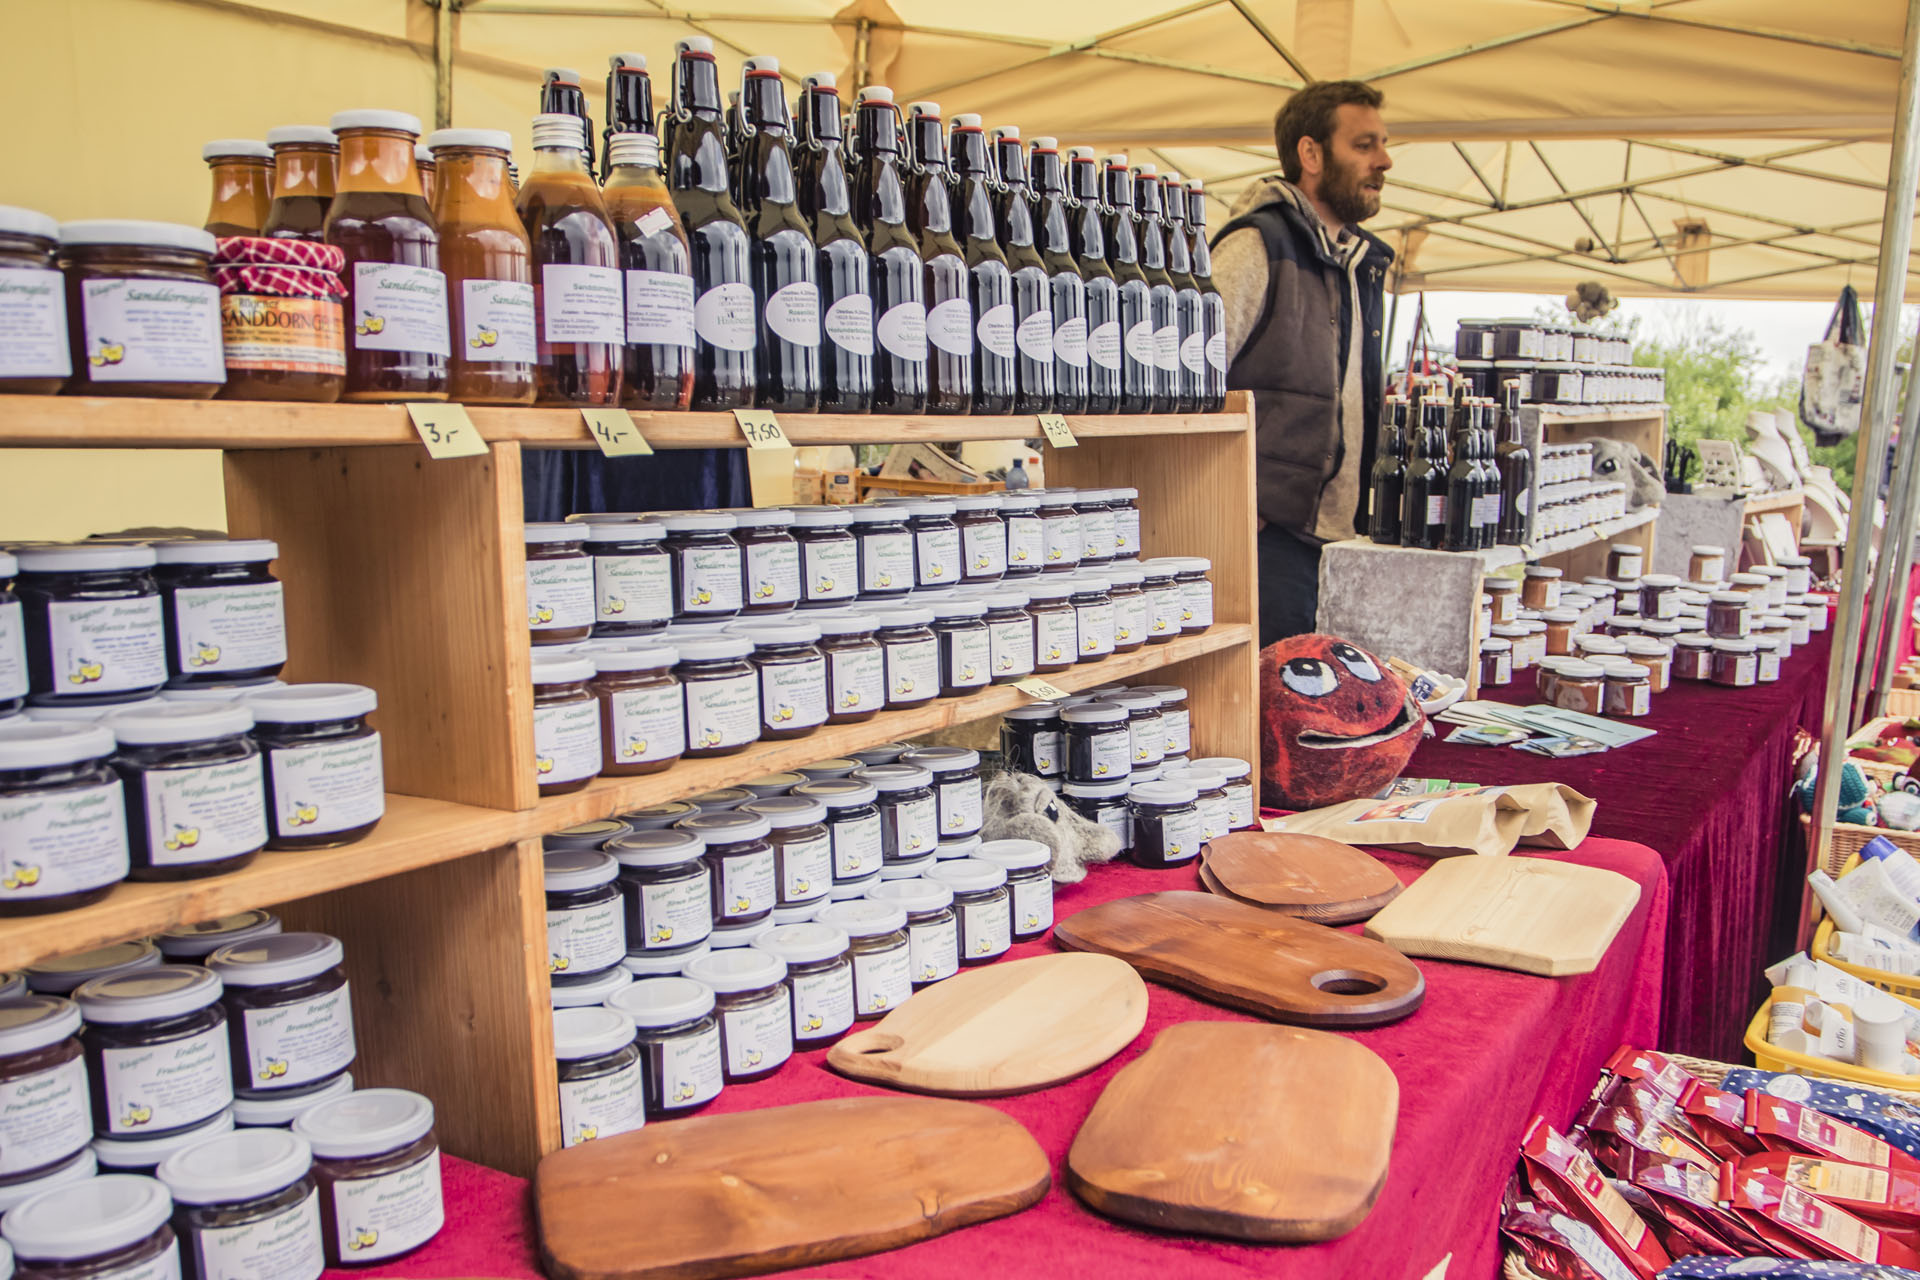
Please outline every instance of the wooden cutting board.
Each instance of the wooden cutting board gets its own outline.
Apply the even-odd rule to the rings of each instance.
[[[1365,926],[1365,933],[1408,954],[1501,967],[1546,976],[1578,975],[1593,971],[1640,898],[1639,884],[1615,872],[1535,857],[1454,857],[1437,862]]]
[[[1347,1234],[1367,1216],[1386,1178],[1398,1107],[1398,1083],[1384,1060],[1351,1039],[1316,1031],[1245,1023],[1192,1022],[1171,1026],[1108,1084],[1074,1141],[1067,1157],[1066,1182],[1074,1193],[1100,1214],[1157,1229],[1204,1233],[1260,1242],[1321,1241]]]
[[[958,1096],[999,1096],[1045,1087],[1092,1069],[1127,1046],[1144,1027],[1148,1003],[1145,985],[1131,965],[1106,955],[1068,953],[1041,956],[972,969],[915,993],[912,999],[871,1027],[843,1038],[829,1052],[827,1062],[838,1071],[858,1079],[915,1091]]]
[[[1314,1026],[1366,1027],[1394,1021],[1416,1010],[1424,997],[1424,979],[1417,967],[1396,951],[1371,940],[1204,892],[1168,891],[1115,900],[1080,911],[1055,925],[1054,940],[1068,949],[1098,952],[1125,960],[1147,978],[1186,990],[1201,998],[1278,1021]]]
[[[1368,918],[1401,892],[1401,882],[1389,869],[1369,855],[1349,845],[1316,835],[1241,831],[1210,841],[1200,871],[1201,879],[1215,893],[1286,914],[1330,925],[1348,924]]]
[[[536,1168],[534,1191],[545,1271],[552,1280],[690,1280],[747,1275],[870,1254],[1020,1211],[1041,1199],[1050,1183],[1047,1157],[1021,1125],[987,1106],[942,1099],[864,1097],[820,1101],[741,1113],[674,1120],[551,1153]]]

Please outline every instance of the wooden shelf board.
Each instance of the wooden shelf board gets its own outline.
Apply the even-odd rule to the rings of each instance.
[[[1668,408],[1664,403],[1635,405],[1597,406],[1578,409],[1565,409],[1543,405],[1525,407],[1537,409],[1542,420],[1549,425],[1574,425],[1590,423],[1664,419]]]
[[[1745,499],[1743,503],[1745,514],[1750,516],[1770,512],[1782,512],[1797,509],[1804,505],[1805,498],[1803,490],[1795,489],[1753,496]]]
[[[1567,553],[1619,535],[1651,523],[1658,518],[1660,509],[1656,506],[1649,506],[1628,513],[1611,521],[1544,540],[1540,543],[1524,549],[1532,559],[1547,558]]]

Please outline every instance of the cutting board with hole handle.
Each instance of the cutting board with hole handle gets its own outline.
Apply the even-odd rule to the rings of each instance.
[[[1349,924],[1366,919],[1399,894],[1402,886],[1393,872],[1371,856],[1352,846],[1316,835],[1251,831],[1234,833],[1209,841],[1199,875],[1212,892],[1272,910],[1329,925]]]
[[[1416,1011],[1424,996],[1424,976],[1406,956],[1378,942],[1206,892],[1167,891],[1114,900],[1078,912],[1055,925],[1054,940],[1067,949],[1096,952],[1125,960],[1148,979],[1186,990],[1202,999],[1278,1021],[1310,1026],[1367,1027],[1395,1021]]]
[[[923,989],[876,1024],[841,1039],[828,1053],[828,1065],[852,1078],[914,1091],[961,1097],[1001,1096],[1044,1087],[1092,1070],[1131,1043],[1145,1025],[1148,1001],[1145,983],[1129,964],[1106,955],[1064,952],[974,968]]]
[[[551,1280],[692,1280],[751,1275],[880,1252],[1020,1211],[1041,1200],[1051,1182],[1047,1157],[1032,1136],[1014,1120],[985,1105],[934,1098],[862,1097],[834,1099],[724,1115],[681,1118],[550,1153],[536,1169],[533,1188],[544,1270]]]
[[[1161,1230],[1201,1233],[1257,1242],[1307,1242],[1333,1239],[1350,1231],[1367,1216],[1385,1181],[1397,1118],[1398,1086],[1392,1071],[1379,1056],[1352,1039],[1317,1031],[1252,1023],[1192,1022],[1171,1026],[1109,1082],[1075,1139],[1067,1156],[1065,1182],[1076,1196],[1105,1216]]]

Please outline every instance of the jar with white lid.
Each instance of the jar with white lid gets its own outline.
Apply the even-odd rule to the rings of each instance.
[[[351,1072],[343,1072],[328,1084],[312,1091],[248,1099],[236,1098],[231,1110],[233,1125],[238,1128],[258,1128],[263,1127],[288,1128],[299,1115],[313,1106],[345,1096],[354,1090],[354,1080]]]
[[[1258,830],[1257,808],[1251,765],[1248,760],[1231,757],[1201,757],[1191,760],[1191,767],[1221,773],[1225,779],[1232,831]]]
[[[165,1186],[154,1178],[119,1174],[60,1185],[9,1211],[0,1223],[0,1235],[10,1247],[15,1275],[43,1280],[168,1280],[181,1274],[178,1243],[170,1221],[174,1204]]]
[[[819,647],[825,658],[829,725],[868,721],[885,706],[887,690],[885,652],[875,636],[881,624],[880,618],[870,613],[822,609],[809,611],[805,619],[819,628],[821,635]]]
[[[122,781],[107,763],[114,750],[113,733],[97,725],[14,720],[0,724],[0,889],[0,916],[30,915],[77,908],[99,900],[129,872],[131,866]]]
[[[686,977],[660,976],[640,978],[607,999],[608,1007],[628,1016],[636,1025],[636,1039],[641,1049],[647,1118],[652,1120],[673,1118],[699,1110],[719,1095],[724,1086],[721,1043],[714,992],[702,983]]]
[[[108,1138],[166,1136],[202,1123],[227,1108],[234,1096],[226,1012],[221,1003],[222,981],[214,972],[197,966],[174,965],[91,979],[73,993],[85,1023],[81,1037],[86,1055],[96,1134]]]
[[[820,627],[808,619],[741,622],[729,630],[752,641],[755,648],[750,660],[756,670],[760,694],[760,738],[769,741],[805,736],[826,722],[828,711],[828,663],[819,646]]]
[[[655,517],[666,532],[664,543],[669,555],[674,592],[675,617],[689,619],[727,619],[738,615],[744,606],[744,550],[731,535],[738,524],[734,515],[722,512],[667,512]]]
[[[1206,631],[1214,622],[1213,585],[1210,578],[1211,561],[1203,557],[1176,557],[1172,563],[1180,593],[1182,634],[1196,634]]]
[[[962,966],[969,966],[987,963],[1005,954],[1012,944],[1011,894],[1007,886],[1007,872],[1004,867],[976,858],[939,861],[927,873],[927,878],[946,886],[953,892],[955,910],[959,921]]]
[[[628,985],[639,972],[628,967],[634,956],[627,956],[622,959],[621,965],[585,979],[574,985],[549,984],[550,1006],[555,1009],[593,1006],[605,1004],[613,994]],[[677,972],[685,958],[675,958],[671,972]]]
[[[612,523],[589,523],[584,549],[591,559],[595,638],[656,634],[667,626],[675,613],[670,558],[664,548],[665,528],[649,520]]]
[[[910,967],[914,989],[918,989],[953,976],[959,969],[960,942],[952,890],[942,883],[921,877],[886,879],[870,891],[870,898],[900,908],[906,913]]]
[[[1075,629],[1075,653],[1077,662],[1098,661],[1114,652],[1116,619],[1108,577],[1099,573],[1078,572],[1071,577],[1072,594],[1068,597],[1074,613]]]
[[[355,1266],[388,1261],[410,1252],[433,1239],[444,1225],[440,1154],[434,1129],[434,1106],[427,1098],[404,1089],[359,1089],[345,1098],[313,1107],[295,1120],[292,1132],[310,1143],[314,1158],[313,1171],[320,1190],[320,1215],[329,1266]]]
[[[975,856],[982,843],[981,837],[976,834],[951,840],[942,839],[936,847],[932,856],[936,861]],[[885,878],[905,878],[901,868],[891,866],[882,870]],[[912,874],[924,874],[924,868],[931,864],[923,859],[918,863],[921,869]]]
[[[731,513],[737,526],[733,537],[743,550],[743,571],[745,575],[745,595],[741,616],[782,614],[797,608],[801,597],[801,558],[799,545],[789,530],[794,522],[794,513],[782,507],[734,509]]]
[[[1789,599],[1808,594],[1812,588],[1811,561],[1809,557],[1798,555],[1781,556],[1779,563],[1787,571],[1786,594]]]
[[[964,569],[960,532],[953,519],[955,508],[953,499],[942,497],[900,498],[895,504],[902,508],[908,518],[907,525],[913,535],[915,555],[915,585],[920,590],[949,588],[963,581]]]
[[[593,850],[557,850],[544,853],[548,972],[556,982],[581,978],[616,966],[628,948],[621,894],[615,883],[620,865],[610,853]]]
[[[635,831],[613,841],[606,850],[619,865],[617,884],[623,902],[624,934],[629,954],[651,953],[667,956],[681,956],[708,939],[713,921],[712,871],[704,859],[705,841],[695,833],[677,828]]]
[[[775,852],[778,908],[825,902],[833,882],[834,872],[831,837],[826,824],[827,808],[821,801],[804,795],[787,795],[762,798],[744,804],[740,811],[765,817],[771,825],[769,840]]]
[[[1715,641],[1705,634],[1682,635],[1676,642],[1671,673],[1673,678],[1708,682],[1712,677],[1712,660]]]
[[[1757,683],[1759,661],[1755,642],[1749,639],[1714,640],[1710,680],[1715,684],[1736,688],[1749,687]]]
[[[937,840],[948,841],[978,834],[983,824],[984,789],[980,771],[981,758],[977,751],[962,747],[932,746],[918,749],[901,758],[900,764],[927,770],[931,775],[935,795]]]
[[[887,709],[894,709],[922,705],[939,696],[941,690],[939,640],[931,628],[933,614],[931,609],[923,605],[903,604],[869,611],[880,623],[876,636],[884,655],[887,684]]]
[[[1811,612],[1806,606],[1795,604],[1786,604],[1778,612],[1789,621],[1791,644],[1796,647],[1809,643],[1811,635]]]
[[[209,1138],[171,1155],[157,1167],[155,1174],[173,1198],[173,1225],[179,1240],[182,1274],[188,1280],[224,1280],[228,1277],[246,1277],[250,1280],[315,1280],[325,1265],[317,1186],[312,1174],[312,1153],[306,1139],[279,1128],[248,1128]]]
[[[811,922],[798,922],[775,927],[754,944],[756,948],[777,958],[787,966],[783,980],[791,1006],[793,1048],[800,1051],[824,1047],[851,1028],[854,1018],[854,989],[849,937],[838,928]]]
[[[156,567],[154,576],[162,594],[170,684],[194,685],[277,676],[287,660],[287,643],[282,586],[267,567],[280,553],[273,540],[206,540],[169,541],[155,546]]]
[[[1161,771],[1157,777],[1145,780],[1180,784],[1193,787],[1197,793],[1196,806],[1201,816],[1203,841],[1210,841],[1233,831],[1232,807],[1227,795],[1225,773],[1190,766]]]
[[[526,548],[525,587],[528,622],[533,645],[561,644],[587,639],[593,632],[596,620],[594,565],[584,546],[589,528],[577,523],[527,523],[523,529]]]
[[[823,803],[832,854],[832,878],[834,886],[865,885],[877,874],[883,863],[883,816],[877,804],[878,791],[872,784],[851,775],[845,778],[816,780],[794,788],[793,796]]]
[[[642,1128],[646,1118],[643,1072],[633,1019],[615,1009],[597,1006],[556,1009],[553,1013],[554,1049],[557,1068],[562,1147],[570,1147]]]
[[[857,541],[851,531],[854,516],[843,508],[831,506],[792,506],[794,538],[800,549],[801,604],[804,609],[850,603],[859,594],[859,553]]]
[[[697,759],[736,754],[761,738],[761,684],[757,669],[747,659],[754,649],[754,641],[743,635],[721,634],[697,639],[672,639],[679,661],[673,673],[681,681],[686,710],[686,758]]]
[[[1069,780],[1061,784],[1060,793],[1065,804],[1088,821],[1105,827],[1113,832],[1119,841],[1119,855],[1125,857],[1131,849],[1133,836],[1131,815],[1126,798],[1130,783],[1127,777],[1116,781],[1096,783],[1079,783]]]
[[[985,607],[984,621],[987,629],[989,661],[992,684],[1008,684],[1033,673],[1035,665],[1035,618],[1025,609],[1030,597],[1023,588],[1010,588],[982,593],[978,598]]]
[[[1029,491],[1039,498],[1038,512],[1041,526],[1042,546],[1041,563],[1046,572],[1062,572],[1071,570],[1080,564],[1084,548],[1081,518],[1075,505],[1076,491],[1069,488],[1049,488]]]
[[[1033,621],[1035,630],[1034,671],[1043,675],[1066,670],[1078,661],[1077,647],[1079,642],[1077,611],[1069,601],[1075,590],[1075,583],[1065,575],[1023,583],[1022,588],[1028,595],[1027,612]]]
[[[273,913],[259,908],[214,919],[175,927],[156,935],[153,941],[167,962],[195,962],[227,945],[248,941],[282,932],[282,923]]]
[[[173,703],[111,716],[105,722],[118,744],[112,763],[124,785],[132,879],[176,880],[236,871],[250,863],[267,842],[268,826],[262,753],[249,734],[254,724],[251,711],[241,702]]]
[[[913,535],[907,527],[907,512],[902,508],[878,504],[864,504],[850,508],[859,566],[860,596],[863,600],[879,601],[903,596],[914,589],[916,556]]]
[[[349,982],[343,969],[344,947],[338,939],[320,932],[281,933],[227,946],[209,956],[205,964],[222,980],[236,1096],[252,1097],[283,1092],[302,1092],[324,1086],[353,1065],[356,1049]]]
[[[90,1147],[100,1172],[104,1174],[128,1174],[151,1176],[168,1157],[214,1136],[233,1131],[236,1126],[231,1107],[227,1107],[199,1124],[167,1136],[150,1138],[131,1135],[121,1138],[96,1137]]]
[[[787,969],[783,960],[754,946],[715,952],[689,961],[684,975],[707,986],[715,994],[720,1026],[724,1078],[730,1085],[766,1078],[791,1057],[793,1046],[792,1001],[783,981]]]
[[[0,1187],[38,1180],[87,1149],[93,1130],[88,1091],[89,1084],[80,1041],[81,1015],[75,1003],[60,996],[19,994],[0,1000],[0,1135]]]
[[[54,1188],[92,1179],[102,1170],[91,1148],[84,1147],[69,1159],[50,1167],[44,1174],[17,1182],[0,1183],[0,1215]],[[0,1249],[6,1249],[9,1263],[12,1259],[10,1250],[0,1238]]]
[[[1675,648],[1674,644],[1664,639],[1645,636],[1629,636],[1623,641],[1627,659],[1647,669],[1651,695],[1656,695],[1663,692],[1670,686]]]
[[[163,222],[99,219],[63,223],[60,228],[60,263],[65,275],[67,327],[76,373],[67,388],[73,394],[207,399],[219,392],[227,380],[219,288],[212,281],[211,260],[217,248],[215,238],[201,229]]]
[[[1104,566],[1115,557],[1115,520],[1111,499],[1112,491],[1105,489],[1082,489],[1076,495],[1075,508],[1080,515],[1082,539],[1082,565]]]
[[[1062,772],[1064,758],[1058,707],[1050,703],[1032,703],[1012,708],[1003,714],[1000,732],[1000,749],[1006,769],[1041,777],[1057,776]]]
[[[55,249],[60,225],[44,212],[0,204],[0,327],[11,336],[6,352],[0,354],[0,394],[57,394],[72,371],[63,276],[55,265]]]
[[[907,763],[904,755],[899,762],[862,768],[852,775],[852,779],[875,788],[880,816],[880,841],[883,860],[887,863],[916,858],[933,851],[939,839],[939,803],[933,788],[933,773],[928,769]]]
[[[249,695],[245,702],[254,719],[253,736],[264,755],[269,849],[324,849],[364,839],[384,816],[384,776],[381,735],[365,719],[378,708],[374,690],[356,684],[316,683],[281,686]]]
[[[1205,841],[1204,828],[1197,805],[1198,791],[1191,783],[1161,781],[1136,784],[1130,787],[1126,795],[1132,815],[1133,842],[1128,857],[1138,865],[1152,869],[1162,869],[1186,864],[1197,858]]]
[[[600,771],[602,763],[602,734],[599,703],[589,686],[597,671],[589,657],[537,657],[530,666],[534,697],[533,724],[534,763],[539,793],[544,796],[582,790]]]
[[[816,914],[815,922],[847,933],[852,958],[855,994],[855,1017],[858,1022],[877,1019],[906,1001],[913,992],[906,912],[900,906],[883,900],[864,898],[830,903]]]
[[[1025,839],[997,839],[983,842],[973,857],[999,867],[1005,872],[1011,899],[1012,939],[1017,942],[1029,941],[1044,935],[1053,925],[1053,896],[1051,872],[1052,851],[1044,842]]]
[[[152,572],[158,560],[153,547],[142,545],[85,544],[79,545],[22,547],[15,554],[19,572],[13,587],[22,609],[29,680],[33,696],[52,702],[89,703],[157,693],[167,680],[166,641],[160,592]]]
[[[114,976],[162,967],[163,955],[150,940],[137,939],[100,948],[46,959],[24,969],[23,976],[27,989],[40,994],[68,995],[95,978]]]
[[[1069,782],[1099,783],[1125,779],[1131,771],[1132,747],[1127,708],[1096,701],[1067,706],[1060,712],[1066,760],[1065,776]]]
[[[1114,559],[1125,559],[1142,555],[1140,512],[1138,507],[1139,489],[1131,487],[1120,487],[1106,490],[1114,521]]]
[[[773,849],[768,839],[772,826],[763,815],[730,811],[699,814],[676,823],[676,829],[694,834],[706,843],[703,856],[712,874],[712,916],[716,926],[753,924],[765,921],[778,901],[778,880]]]
[[[1754,573],[1765,579],[1764,599],[1766,608],[1771,610],[1782,606],[1787,602],[1788,588],[1788,572],[1784,567],[1773,565],[1756,565],[1753,569]]]
[[[960,495],[953,499],[955,514],[954,521],[960,532],[964,580],[969,584],[998,582],[1007,572],[1007,526],[1000,513],[1001,495],[993,493]]]

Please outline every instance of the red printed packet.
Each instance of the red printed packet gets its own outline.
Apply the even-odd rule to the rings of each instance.
[[[1544,1202],[1522,1199],[1508,1206],[1501,1219],[1501,1231],[1523,1257],[1530,1272],[1547,1280],[1633,1280],[1634,1274],[1611,1252],[1592,1228]]]
[[[1565,1206],[1570,1214],[1592,1228],[1639,1280],[1655,1280],[1656,1274],[1672,1260],[1649,1227],[1611,1184],[1589,1156],[1549,1126],[1543,1117],[1535,1116],[1523,1139],[1522,1156],[1530,1181]]]
[[[1904,1234],[1920,1226],[1920,1176],[1875,1166],[1783,1152],[1772,1152],[1745,1158],[1737,1166],[1738,1175],[1753,1172],[1768,1173],[1789,1184],[1865,1218],[1888,1225]]]
[[[1910,1269],[1920,1265],[1920,1254],[1894,1241],[1864,1219],[1764,1171],[1741,1172],[1733,1166],[1723,1166],[1722,1193],[1736,1209],[1781,1230],[1814,1250],[1818,1257],[1839,1261],[1886,1264]]]
[[[1601,1080],[1603,1088],[1611,1076],[1630,1081],[1642,1081],[1655,1092],[1677,1105],[1688,1083],[1698,1079],[1660,1053],[1623,1045],[1617,1049],[1604,1068]]]
[[[1745,1130],[1745,1101],[1740,1095],[1730,1094],[1696,1078],[1686,1089],[1681,1098],[1681,1110],[1704,1146],[1722,1160],[1736,1160],[1762,1150],[1761,1144]]]
[[[1635,1153],[1628,1180],[1653,1200],[1662,1216],[1693,1243],[1688,1252],[1740,1256],[1757,1256],[1772,1253],[1767,1240],[1749,1228],[1733,1210],[1718,1200],[1722,1172],[1718,1166],[1710,1170],[1666,1157]]]
[[[1684,1160],[1709,1168],[1717,1168],[1720,1161],[1692,1130],[1683,1113],[1675,1110],[1664,1096],[1656,1094],[1644,1085],[1636,1083],[1614,1091],[1615,1103],[1600,1109],[1588,1122],[1587,1129],[1596,1142],[1604,1136],[1612,1146],[1615,1138],[1631,1147]]]
[[[1891,1147],[1876,1136],[1809,1107],[1754,1090],[1745,1095],[1745,1126],[1767,1150],[1794,1152],[1832,1158],[1843,1162],[1895,1169],[1920,1175],[1920,1161]]]

